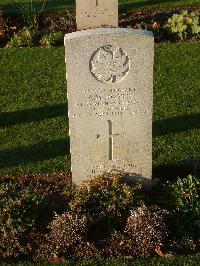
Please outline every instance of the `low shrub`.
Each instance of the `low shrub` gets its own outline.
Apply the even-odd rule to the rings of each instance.
[[[25,253],[25,246],[21,245],[20,241],[21,235],[18,231],[13,229],[13,230],[5,226],[1,226],[3,225],[1,223],[0,234],[0,259],[1,261],[5,260],[9,258],[16,258],[22,254]]]
[[[185,11],[180,14],[175,14],[171,17],[173,18],[169,18],[165,26],[165,27],[169,33],[174,35],[178,38],[185,40],[189,38],[196,37],[198,37],[200,33],[199,14],[198,12],[193,12],[189,13],[186,11]]]
[[[103,238],[108,235],[121,228],[125,224],[131,209],[139,205],[144,197],[143,191],[141,185],[128,185],[123,182],[123,175],[120,174],[118,175],[107,174],[90,180],[81,187],[76,189],[72,200],[70,203],[70,207],[73,213],[76,213],[80,215],[85,215],[90,223],[90,235],[94,238],[98,239]]]
[[[151,194],[155,193],[153,189],[150,193],[145,193],[140,185],[129,185],[124,182],[124,176],[120,174],[108,174],[91,179],[73,191],[71,185],[71,176],[65,174],[47,175],[16,177],[0,177],[0,261],[16,258],[32,258],[36,261],[60,262],[96,259],[104,257],[132,257],[149,256],[165,244],[166,249],[170,245],[174,250],[178,249],[195,251],[199,248],[200,238],[199,234],[200,230],[200,183],[197,178],[190,176],[184,179],[178,179],[174,182],[167,182],[163,189],[163,201],[158,197],[151,198]],[[158,205],[152,208],[152,203]],[[148,206],[143,205],[144,200]]]
[[[61,45],[64,43],[64,34],[62,32],[58,31],[59,32],[52,32],[45,35],[44,35],[40,41],[41,45],[44,47],[49,47]]]
[[[46,234],[39,244],[39,246],[36,251],[33,257],[34,261],[53,261],[56,257],[58,261],[61,257],[63,261],[73,260],[80,259],[91,259],[97,256],[98,252],[94,245],[86,241],[86,228],[87,222],[85,216],[79,217],[68,212],[61,215],[56,215],[54,219],[50,225],[50,230],[49,234]]]
[[[163,196],[165,198],[164,203],[165,207],[171,210],[171,216],[169,220],[169,226],[174,236],[179,238],[183,243],[183,239],[187,243],[191,243],[192,240],[199,242],[200,238],[200,183],[197,177],[189,176],[183,179],[178,178],[176,182],[168,182],[165,187],[165,192]]]
[[[6,48],[16,48],[31,47],[33,46],[33,42],[34,34],[30,29],[25,28],[23,29],[17,33],[14,34],[14,35],[8,43],[7,42]]]
[[[126,227],[122,233],[115,233],[110,239],[105,249],[105,253],[106,253],[108,257],[135,257],[146,256],[150,255],[154,253],[156,248],[160,247],[164,242],[168,234],[166,226],[164,221],[166,213],[163,211],[154,210],[143,205],[142,207],[135,208],[131,213],[127,221]]]
[[[0,247],[0,252],[1,256],[6,256],[6,257],[29,253],[31,249],[32,241],[33,240],[35,231],[42,232],[46,232],[48,223],[52,220],[55,211],[61,213],[68,209],[68,202],[71,194],[69,176],[60,174],[51,177],[47,176],[37,176],[13,177],[8,177],[0,178],[0,212],[1,238],[4,245]],[[10,242],[14,244],[11,246],[5,244]],[[14,252],[14,250],[18,250],[18,252]],[[9,255],[2,255],[7,254]]]

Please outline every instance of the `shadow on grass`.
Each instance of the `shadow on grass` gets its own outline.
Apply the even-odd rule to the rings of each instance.
[[[142,0],[138,2],[126,3],[121,3],[119,6],[121,10],[125,10],[137,8],[147,8],[155,6],[159,6],[161,4],[164,6],[173,6],[173,2],[175,1],[171,0],[152,0],[154,1],[146,0],[142,1]]]
[[[17,148],[4,150],[0,150],[0,169],[16,166],[32,162],[32,163],[36,163],[53,158],[70,154],[70,147],[69,138],[54,140],[47,142],[40,142],[36,144],[28,146]],[[24,123],[37,122],[52,118],[59,116],[67,115],[67,108],[66,104],[59,104],[51,106],[46,106],[29,110],[25,110],[0,114],[0,127],[7,127]],[[153,127],[154,137],[165,135],[172,133],[178,133],[183,131],[187,131],[200,128],[200,113],[184,116],[180,116],[153,122]],[[181,162],[179,161],[174,163],[173,165],[161,166],[154,168],[153,175],[155,177],[160,177],[167,178],[171,176],[183,176],[194,173],[195,169],[199,168],[199,159],[191,159]],[[197,160],[198,167],[194,166]]]
[[[172,163],[174,164],[161,165],[153,168],[153,178],[158,178],[164,181],[166,179],[171,180],[169,179],[174,180],[174,178],[180,177],[183,178],[189,175],[193,175],[198,176],[200,175],[200,157],[197,157],[193,158],[188,158],[184,160],[178,160],[174,162]]]
[[[13,126],[18,124],[34,122],[39,122],[45,120],[43,119],[48,119],[60,116],[62,116],[66,115],[66,119],[67,117],[67,104],[56,104],[58,105],[47,106],[36,108],[18,111],[1,113],[0,116],[0,128],[3,127]]]
[[[196,114],[187,115],[183,116],[179,116],[165,119],[161,120],[154,121],[153,124],[153,137],[162,136],[173,133],[177,133],[185,131],[187,131],[195,129],[200,129],[200,113],[196,113]]]
[[[161,4],[163,6],[174,6],[173,4],[174,0],[152,0],[154,1],[147,0],[143,0],[134,2],[134,0],[131,4],[128,0],[124,3],[119,1],[119,9],[123,11],[124,10],[132,9],[136,8],[140,9],[141,8],[146,8],[158,6]],[[75,0],[46,0],[45,2],[44,11],[42,12],[59,12],[59,11],[63,12],[67,9],[71,8],[75,8]],[[15,4],[9,3],[10,4],[0,5],[2,8],[4,12],[17,15],[21,13],[20,10],[19,5]],[[42,1],[33,1],[33,6],[36,10],[40,10],[41,9]],[[27,6],[27,2],[20,1],[20,4],[26,7]],[[181,2],[180,5],[184,5]],[[182,2],[184,1],[179,1]]]
[[[68,8],[72,8],[75,7],[75,0],[47,0],[45,1],[44,10],[43,8],[42,12],[53,12],[64,11]],[[13,3],[9,3],[4,5],[0,5],[1,6],[3,11],[7,13],[14,14],[21,14],[20,7],[20,6],[25,8],[26,10],[30,10],[31,4],[26,2],[20,1],[19,0],[20,4],[17,3],[17,1],[13,1]],[[43,1],[42,0],[40,1],[33,1],[33,7],[36,11],[40,11],[42,7]]]
[[[6,127],[13,126],[19,124],[34,122],[39,122],[45,119],[49,119],[60,116],[67,116],[67,104],[56,104],[58,105],[46,106],[37,108],[18,111],[1,113],[0,116],[0,127]],[[153,137],[162,136],[172,133],[176,133],[196,129],[200,129],[200,114],[198,113],[196,114],[187,115],[183,116],[180,116],[159,120],[153,122]]]
[[[64,156],[70,153],[69,142],[69,137],[67,138],[62,138],[60,139],[47,142],[40,142],[36,144],[22,147],[13,149],[4,150],[0,151],[0,169],[4,169],[4,168],[17,166],[23,164],[32,163],[36,163],[61,156]]]

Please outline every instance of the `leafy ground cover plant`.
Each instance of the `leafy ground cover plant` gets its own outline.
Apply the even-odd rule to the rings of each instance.
[[[165,208],[169,211],[169,215],[166,221],[168,228],[171,233],[169,246],[173,246],[173,249],[180,253],[192,251],[193,253],[199,249],[200,239],[200,187],[199,178],[193,176],[189,176],[186,178],[179,178],[175,181],[168,182],[162,187],[160,187],[160,196],[155,201],[161,208]]]
[[[67,209],[67,204],[70,194],[70,184],[66,175],[54,175],[54,178],[47,176],[40,176],[34,177],[30,176],[22,177],[6,177],[0,179],[1,188],[0,193],[1,198],[0,199],[0,222],[1,226],[0,233],[0,237],[2,245],[0,248],[0,259],[18,256],[31,253],[32,245],[35,236],[35,232],[45,232],[47,229],[47,225],[52,219],[55,211],[61,213]]]
[[[44,35],[40,41],[41,45],[44,47],[49,47],[56,46],[64,44],[64,34],[62,32],[58,31],[56,32],[51,32],[47,34]]]
[[[116,175],[109,174],[101,177],[97,177],[87,182],[81,187],[76,189],[72,200],[70,203],[70,207],[73,212],[82,215],[86,216],[89,222],[91,231],[90,234],[94,239],[104,238],[106,235],[110,235],[114,230],[121,228],[126,221],[127,218],[131,209],[132,208],[140,204],[143,197],[143,191],[140,185],[130,186],[123,182],[123,175],[120,174]]]
[[[185,236],[195,241],[194,252],[197,248],[199,227],[198,221],[199,217],[199,180],[191,176],[173,183],[169,181],[165,187],[165,203],[157,199],[157,206],[152,206],[149,200],[149,193],[144,192],[139,185],[128,185],[124,183],[124,175],[108,174],[101,177],[97,177],[85,183],[82,187],[78,188],[72,194],[70,177],[66,175],[41,176],[33,177],[29,176],[17,178],[6,177],[1,179],[1,194],[0,238],[1,242],[0,251],[1,260],[18,259],[24,256],[35,261],[60,262],[108,258],[127,258],[132,259],[136,257],[147,256],[157,253],[163,255],[162,248],[169,250],[169,240],[177,240],[180,246]],[[148,207],[141,201],[147,199]],[[183,237],[178,237],[181,232]],[[188,233],[184,235],[184,230]]]
[[[0,249],[0,257],[1,261],[7,260],[11,258],[13,259],[18,258],[21,254],[26,253],[26,249],[20,242],[21,234],[16,230],[12,230],[7,227],[8,226],[3,225],[2,220],[0,223],[1,224],[0,233],[0,244],[1,242]]]
[[[187,178],[181,179],[180,178],[174,183],[168,183],[167,186],[168,191],[170,200],[169,204],[171,204],[176,210],[175,218],[173,224],[175,228],[176,235],[182,238],[198,240],[199,242],[200,236],[200,183],[198,179],[189,175]]]
[[[7,42],[6,48],[16,48],[31,47],[33,46],[33,42],[34,34],[30,29],[25,28],[19,32],[14,34],[14,35],[8,43]]]
[[[182,40],[185,40],[194,37],[199,37],[200,31],[199,16],[199,12],[193,12],[189,13],[186,11],[185,11],[180,14],[175,14],[171,17],[173,18],[169,18],[165,26],[165,27],[169,33],[174,35]]]

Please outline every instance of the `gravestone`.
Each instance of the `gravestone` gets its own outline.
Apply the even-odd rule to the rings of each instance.
[[[128,172],[133,176],[138,178],[150,179],[152,171],[152,117],[153,95],[153,71],[154,49],[154,39],[151,32],[128,29],[103,29],[88,30],[67,34],[65,38],[67,73],[68,100],[71,153],[72,176],[73,182],[77,185],[81,185],[83,181],[92,177],[114,170]]]
[[[107,26],[105,27],[118,27],[118,0],[76,0],[76,14],[77,28],[78,30],[95,28]]]

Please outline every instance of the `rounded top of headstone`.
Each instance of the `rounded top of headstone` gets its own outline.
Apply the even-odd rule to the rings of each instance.
[[[70,39],[84,37],[98,35],[102,35],[119,34],[138,35],[141,36],[152,37],[153,39],[153,34],[151,31],[134,29],[126,28],[98,28],[96,29],[91,29],[79,31],[71,33],[65,35],[65,39]]]

